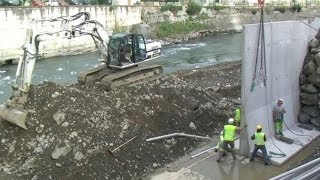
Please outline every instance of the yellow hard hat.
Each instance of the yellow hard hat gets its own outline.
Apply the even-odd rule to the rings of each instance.
[[[262,129],[262,126],[261,125],[257,125],[256,129],[257,128],[258,129]]]

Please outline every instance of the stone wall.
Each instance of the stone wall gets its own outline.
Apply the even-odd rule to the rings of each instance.
[[[301,102],[301,109],[299,117],[299,122],[306,124],[310,123],[320,128],[320,96],[319,92],[320,86],[320,47],[318,39],[313,39],[309,44],[309,49],[308,53],[305,58],[302,72],[300,76],[300,86],[301,94],[300,92]]]
[[[0,8],[0,63],[5,60],[18,58],[22,52],[21,47],[24,43],[26,35],[26,28],[29,27],[31,19],[45,19],[62,16],[68,16],[73,15],[79,12],[89,12],[91,15],[91,19],[96,20],[103,24],[106,27],[113,28],[117,22],[117,26],[130,26],[141,23],[141,7],[133,6],[74,6],[64,7],[60,6],[58,7],[26,8],[12,7],[4,8]],[[94,44],[89,36],[71,40],[63,40],[59,39],[41,43],[40,49],[40,53],[45,57],[78,53],[93,50]]]

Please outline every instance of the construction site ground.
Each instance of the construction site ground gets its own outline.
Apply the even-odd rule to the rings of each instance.
[[[149,142],[145,139],[173,133],[184,133],[202,136],[215,137],[219,134],[223,126],[235,107],[240,106],[240,91],[241,63],[237,61],[224,63],[202,69],[187,70],[163,76],[159,79],[123,87],[109,91],[102,91],[93,87],[85,87],[78,84],[63,86],[49,81],[32,87],[26,107],[29,112],[27,123],[28,130],[23,130],[4,121],[0,122],[0,134],[1,140],[0,159],[1,179],[125,179],[141,179],[152,173],[157,169],[169,167],[171,163],[183,157],[209,141],[188,137],[170,138]],[[108,152],[133,138],[133,140],[112,153]]]

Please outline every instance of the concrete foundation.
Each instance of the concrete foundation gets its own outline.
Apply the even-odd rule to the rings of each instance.
[[[314,37],[317,32],[315,29],[319,29],[320,25],[319,18],[312,21],[290,21],[265,23],[265,37],[266,59],[266,67],[262,69],[263,73],[265,68],[267,73],[266,87],[263,84],[263,77],[259,77],[260,69],[260,56],[257,66],[257,77],[253,91],[251,91],[251,86],[255,68],[257,49],[257,40],[259,24],[246,25],[243,32],[244,42],[242,58],[242,87],[241,91],[242,105],[242,123],[249,125],[240,136],[240,152],[245,155],[249,155],[255,144],[250,140],[250,136],[256,131],[256,125],[261,124],[267,137],[267,151],[272,151],[278,153],[283,152],[287,156],[279,158],[272,156],[271,161],[275,164],[280,165],[299,151],[311,141],[310,136],[315,137],[319,136],[320,132],[314,130],[308,131],[297,127],[297,119],[300,107],[300,97],[299,78],[304,60],[304,58],[307,53],[308,42]],[[284,135],[294,140],[293,144],[286,144],[275,139],[274,125],[272,115],[273,108],[276,104],[279,98],[283,99],[286,112],[284,116],[284,120],[288,128],[284,124]],[[295,132],[300,135],[295,135],[288,130]]]

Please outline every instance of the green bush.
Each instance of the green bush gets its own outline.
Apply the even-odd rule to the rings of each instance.
[[[202,30],[207,29],[207,26],[201,23],[189,20],[185,20],[187,21],[173,22],[163,22],[159,23],[155,33],[158,38],[164,37],[168,37],[176,35],[185,34],[186,34],[192,31]]]
[[[282,13],[284,13],[287,9],[287,7],[285,6],[275,6],[274,9],[274,11],[278,11]]]
[[[225,9],[226,7],[227,6],[218,5],[214,5],[212,6],[208,6],[206,7],[207,9],[219,11]]]
[[[199,14],[196,19],[200,20],[204,20],[209,18],[209,17],[207,13],[203,13],[203,12]],[[191,17],[190,15],[189,17]]]
[[[202,6],[193,1],[190,1],[188,4],[186,11],[187,14],[192,16],[193,15],[199,15],[202,9]]]
[[[253,13],[255,15],[258,11],[260,9],[255,8],[251,8],[249,9],[252,15]]]
[[[290,8],[292,12],[301,12],[302,8],[303,7],[299,4],[295,4]]]
[[[178,6],[171,4],[166,4],[165,6],[161,6],[160,11],[162,12],[166,11],[170,11],[175,14],[179,11],[182,10],[182,6]]]

